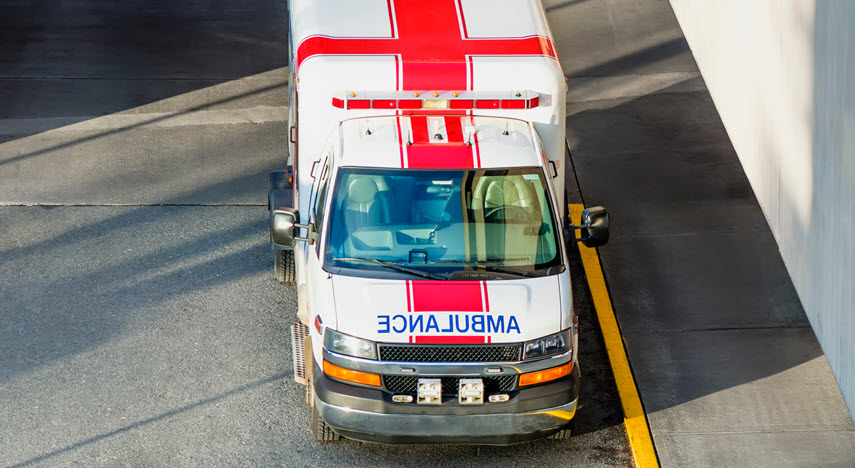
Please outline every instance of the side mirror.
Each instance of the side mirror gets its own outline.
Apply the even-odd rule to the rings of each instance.
[[[292,208],[278,208],[271,212],[270,223],[270,233],[273,244],[280,248],[291,249],[296,245],[296,241],[306,241],[312,245],[319,237],[314,231],[314,226],[310,224],[298,224],[299,214],[297,210]],[[307,229],[307,237],[299,237],[298,229]]]
[[[294,231],[297,227],[297,221],[299,218],[297,210],[290,208],[277,208],[271,214],[270,234],[273,244],[279,247],[292,248],[296,245],[296,240]]]
[[[607,209],[601,206],[597,206],[583,210],[581,218],[582,224],[578,226],[569,226],[573,229],[581,229],[583,232],[583,236],[576,240],[581,242],[588,247],[596,247],[601,246],[607,243],[609,239],[609,215]]]

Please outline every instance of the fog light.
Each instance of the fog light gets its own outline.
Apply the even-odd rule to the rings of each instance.
[[[410,395],[393,395],[392,400],[397,403],[410,403],[413,401],[413,397]]]
[[[459,390],[458,392],[459,400],[460,405],[484,404],[484,387],[482,379],[459,379]]]
[[[494,403],[505,402],[509,401],[509,395],[507,394],[498,394],[496,395],[490,395],[489,398],[489,402]]]
[[[441,379],[418,379],[418,397],[417,404],[428,404],[437,405],[441,404],[442,388]]]

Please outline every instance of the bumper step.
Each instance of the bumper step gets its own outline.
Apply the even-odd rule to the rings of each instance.
[[[305,363],[305,347],[304,345],[306,338],[309,334],[309,330],[307,326],[299,322],[294,324],[290,327],[291,331],[291,341],[294,376],[294,380],[300,384],[307,385],[307,375]]]

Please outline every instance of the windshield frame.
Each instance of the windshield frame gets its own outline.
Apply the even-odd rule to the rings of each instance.
[[[440,172],[445,171],[457,173],[465,171],[512,171],[525,170],[534,172],[539,176],[554,232],[556,253],[553,259],[539,268],[531,268],[537,265],[518,266],[520,271],[533,272],[533,275],[522,275],[515,279],[548,276],[559,274],[566,270],[566,255],[564,242],[562,217],[557,215],[556,199],[553,195],[554,188],[548,175],[544,168],[537,166],[449,169],[404,169],[380,167],[342,166],[334,169],[327,186],[328,194],[324,202],[326,215],[323,220],[321,236],[318,240],[321,244],[318,252],[322,270],[330,274],[365,277],[397,279],[414,279],[414,277],[403,272],[391,270],[378,264],[333,262],[330,250],[330,224],[339,213],[335,213],[332,206],[336,201],[344,170],[358,172],[399,172],[403,174],[410,174],[414,172]],[[435,266],[427,262],[422,270],[430,273],[446,272],[450,275],[457,271],[490,270],[466,264],[456,265],[444,264],[440,261]],[[400,264],[409,268],[420,269],[421,265],[406,262]],[[509,268],[514,268],[514,265],[505,265]]]

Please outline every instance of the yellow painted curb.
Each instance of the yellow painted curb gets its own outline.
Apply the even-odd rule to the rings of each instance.
[[[594,305],[623,409],[626,430],[636,466],[640,468],[657,467],[659,466],[647,421],[627,358],[623,341],[612,306],[596,249],[587,247],[577,242]],[[583,208],[582,204],[569,204],[571,222],[580,222]],[[575,236],[581,236],[578,229]]]

